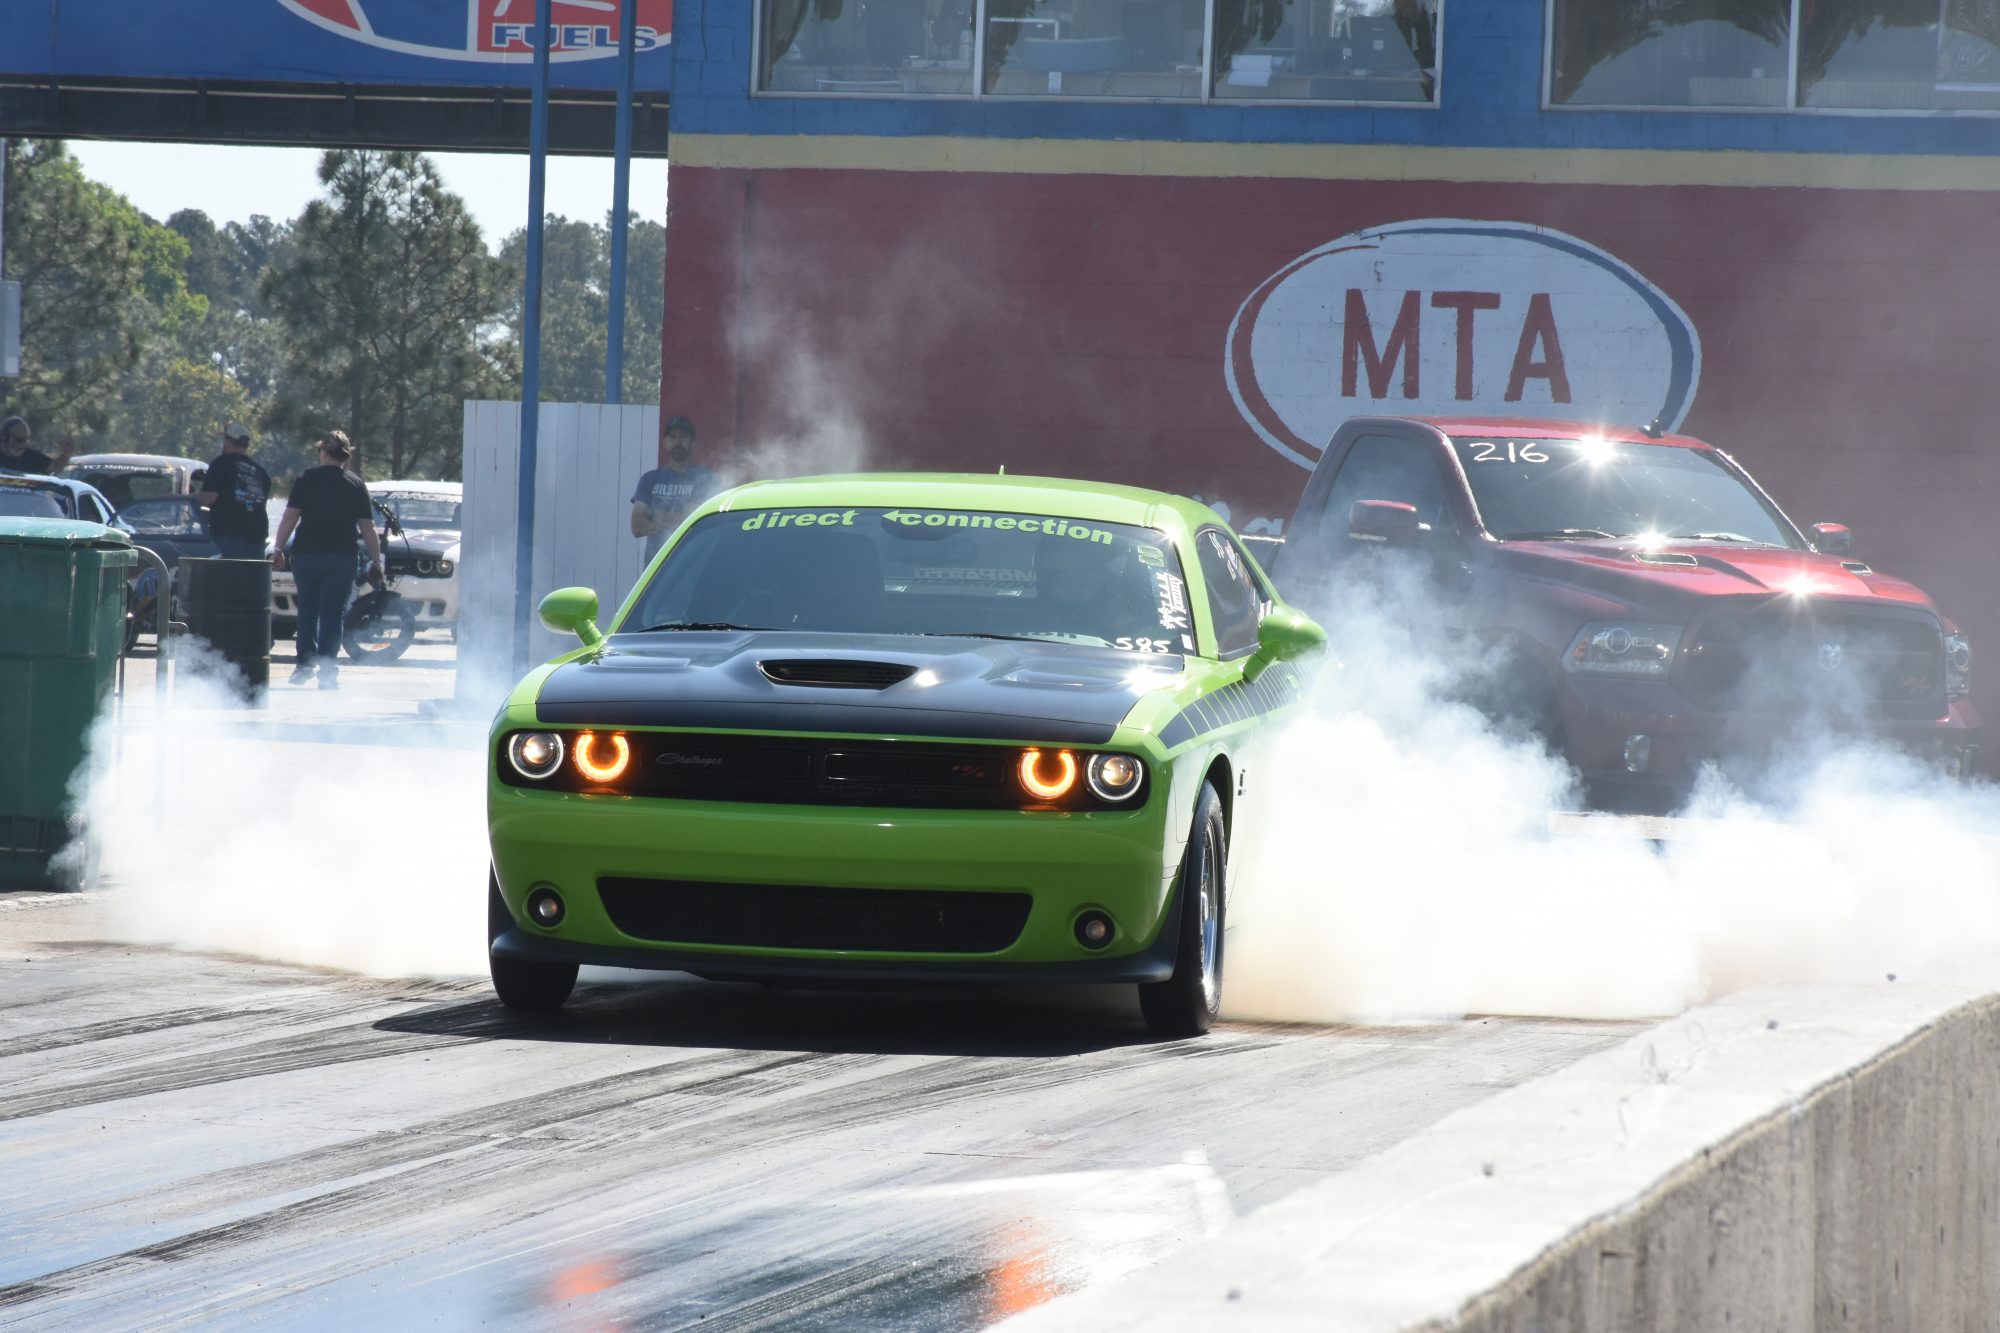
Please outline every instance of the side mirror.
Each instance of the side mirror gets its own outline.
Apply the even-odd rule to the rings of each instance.
[[[1323,648],[1327,638],[1324,629],[1310,618],[1295,610],[1281,608],[1265,616],[1258,625],[1258,649],[1245,663],[1245,678],[1253,681],[1274,663],[1296,659]]]
[[[558,634],[574,633],[586,647],[594,647],[603,642],[604,636],[595,623],[598,610],[598,599],[594,590],[584,587],[570,587],[552,591],[539,604],[540,618],[545,627]]]
[[[1853,546],[1852,532],[1846,525],[1832,523],[1815,523],[1810,530],[1815,549],[1822,553],[1832,555],[1845,555],[1851,553]]]
[[[1428,528],[1420,522],[1415,506],[1407,503],[1384,500],[1361,500],[1352,505],[1349,516],[1348,535],[1352,540],[1394,545],[1412,545],[1419,541]]]

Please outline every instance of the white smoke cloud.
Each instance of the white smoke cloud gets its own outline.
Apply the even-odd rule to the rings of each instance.
[[[97,723],[74,787],[89,820],[114,937],[132,942],[247,955],[386,977],[477,974],[485,971],[484,747],[412,716],[394,724],[398,745],[354,744],[354,721],[313,715],[311,696],[281,717],[249,709],[226,683],[213,656],[184,648],[170,703],[157,711],[144,690],[129,701],[122,723],[110,707]],[[350,688],[367,667],[343,675]]]
[[[1499,732],[1457,698],[1469,676],[1494,668],[1411,631],[1424,604],[1391,597],[1384,604],[1351,597],[1328,619],[1341,666],[1323,673],[1310,701],[1252,770],[1257,805],[1246,806],[1231,911],[1225,1006],[1232,1017],[1280,1020],[1398,1019],[1478,1013],[1613,1017],[1665,1015],[1739,987],[1774,980],[1881,981],[1888,977],[2000,986],[2000,788],[1958,782],[1886,746],[1827,738],[1766,775],[1754,798],[1709,769],[1679,819],[1664,824],[1581,815],[1574,775],[1535,739]]]

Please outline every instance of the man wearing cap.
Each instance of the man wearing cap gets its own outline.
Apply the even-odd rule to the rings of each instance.
[[[684,416],[675,416],[662,424],[658,467],[641,475],[633,495],[630,522],[632,535],[646,540],[646,557],[649,562],[658,553],[666,536],[677,527],[688,512],[721,488],[713,472],[694,462],[695,426]]]
[[[222,557],[236,559],[264,559],[268,524],[267,505],[272,483],[267,470],[249,456],[250,431],[241,423],[230,423],[221,431],[222,454],[209,463],[197,501],[209,511],[210,529]]]
[[[32,434],[28,423],[21,416],[11,416],[0,422],[0,470],[52,475],[68,463],[73,453],[73,440],[66,436],[57,456],[53,459],[29,446]]]

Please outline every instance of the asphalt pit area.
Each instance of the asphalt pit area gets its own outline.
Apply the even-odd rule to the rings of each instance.
[[[957,1329],[977,1325],[1167,1258],[1244,1214],[1369,1157],[1455,1109],[1622,1040],[1636,1024],[1487,1019],[1366,1027],[1225,1023],[1200,1041],[1149,1042],[1128,994],[1087,989],[791,990],[662,974],[590,973],[569,1008],[543,1019],[509,1014],[476,978],[404,982],[91,941],[90,903],[0,914],[0,1218],[14,1243],[0,1262],[0,1308],[31,1327],[311,1322],[337,1309],[344,1324]],[[16,925],[37,925],[50,966],[13,964]]]

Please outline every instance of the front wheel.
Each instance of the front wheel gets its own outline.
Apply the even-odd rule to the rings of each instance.
[[[494,989],[503,1006],[518,1012],[545,1013],[559,1009],[572,993],[578,974],[577,964],[557,964],[525,959],[505,958],[491,953],[491,943],[512,924],[512,917],[494,881],[489,878],[489,969]]]
[[[1222,989],[1226,890],[1226,830],[1220,798],[1211,784],[1205,783],[1196,802],[1194,819],[1177,886],[1180,916],[1179,937],[1174,974],[1167,980],[1138,987],[1142,1013],[1150,1030],[1162,1038],[1195,1037],[1208,1031],[1219,1012]]]
[[[342,642],[348,656],[358,662],[385,663],[399,659],[407,650],[417,634],[415,605],[393,592],[373,591],[357,599],[344,616],[342,628]]]

